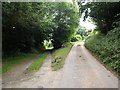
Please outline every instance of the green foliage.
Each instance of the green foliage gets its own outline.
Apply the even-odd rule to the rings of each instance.
[[[78,34],[76,35],[71,38],[71,42],[74,42],[82,40],[82,36],[81,38],[80,34]]]
[[[27,70],[30,72],[32,71],[36,71],[39,70],[39,69],[41,66],[43,62],[48,54],[48,52],[44,52],[44,53],[40,55],[40,57],[36,60],[29,66]]]
[[[52,8],[51,4],[48,5],[48,3],[37,3],[21,2],[13,2],[9,3],[5,2],[2,5],[2,17],[3,15],[2,22],[2,31],[3,37],[2,35],[3,41],[3,55],[15,54],[17,52],[27,52],[31,51],[32,48],[41,49],[41,46],[43,49],[43,43],[44,39],[47,39],[46,30],[46,29],[52,27],[49,25],[51,22],[51,15],[49,11]],[[49,7],[51,6],[51,8]]]
[[[7,3],[9,2],[5,2],[3,3],[2,4],[2,30],[3,48],[3,56],[8,55],[14,54],[18,52],[28,52],[32,50],[33,48],[40,51],[41,49],[43,50],[45,49],[44,44],[44,40],[48,40],[46,41],[52,40],[52,41],[54,48],[62,47],[61,46],[62,44],[70,40],[71,36],[75,31],[75,28],[78,27],[79,17],[77,8],[75,4],[64,2],[56,3],[42,2],[36,3],[38,2],[31,3],[33,2],[15,2]]]
[[[116,73],[120,75],[120,66],[119,68],[120,61],[119,63],[120,55],[120,33],[119,29],[120,31],[120,26],[118,27],[117,27],[110,31],[108,33],[106,36],[102,34],[99,33],[88,37],[86,40],[85,45],[89,50],[100,58],[104,64],[105,64],[112,69],[112,70],[118,72]]]
[[[53,44],[54,48],[60,48],[62,45],[63,44],[66,42],[70,41],[70,40],[72,36],[72,34],[76,33],[75,32],[75,29],[78,27],[79,23],[79,18],[78,11],[79,11],[76,6],[77,5],[75,5],[71,3],[67,3],[63,2],[61,3],[57,3],[57,5],[55,9],[56,9],[56,14],[57,14],[55,18],[56,27],[55,25],[54,29],[53,34],[52,40],[53,38]]]
[[[56,50],[52,53],[53,59],[51,66],[52,66],[52,70],[56,70],[55,71],[63,67],[64,63],[65,60],[72,46],[72,44],[69,44],[68,46],[60,48]]]
[[[76,34],[80,34],[82,38],[82,40],[86,40],[85,39],[89,34],[91,30],[86,30],[86,28],[81,26],[79,26],[79,28],[76,33]]]
[[[120,67],[118,66],[120,63],[119,61],[120,57],[120,47],[119,49],[120,43],[120,31],[119,33],[120,27],[120,2],[91,2],[81,6],[81,11],[85,13],[84,20],[89,17],[94,21],[97,27],[96,30],[91,32],[85,42],[85,46],[93,53],[99,57],[104,64],[105,64],[113,70],[116,71],[120,76]],[[96,32],[97,31],[99,32]]]
[[[81,36],[77,34],[77,35],[74,36],[77,38],[77,39],[82,40],[82,37]]]
[[[81,10],[83,11],[81,12],[85,12],[84,21],[88,16],[92,17],[93,20],[96,24],[98,28],[97,30],[101,31],[103,34],[107,34],[107,32],[113,29],[113,25],[112,27],[113,22],[117,21],[119,19],[120,15],[120,2],[92,2],[90,3],[85,4],[87,5],[83,5]]]
[[[44,45],[46,49],[53,49],[53,45],[51,41],[49,40],[50,41],[44,40]]]

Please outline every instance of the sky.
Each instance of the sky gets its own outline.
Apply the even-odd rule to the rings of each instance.
[[[89,19],[88,19],[85,21],[83,21],[83,18],[84,14],[83,13],[80,19],[80,25],[84,27],[88,30],[89,30],[93,29],[91,30],[95,29],[96,26],[91,22],[90,23],[91,19],[89,22]]]

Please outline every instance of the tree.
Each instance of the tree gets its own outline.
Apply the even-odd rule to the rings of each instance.
[[[78,10],[75,4],[70,3],[66,3],[62,2],[63,3],[58,3],[56,4],[55,13],[55,20],[54,18],[56,25],[54,27],[53,35],[52,39],[53,37],[53,42],[52,40],[54,48],[59,48],[61,47],[63,43],[70,41],[70,40],[72,36],[72,34],[76,33],[75,32],[75,29],[78,27],[79,23],[79,19]]]
[[[80,34],[82,38],[82,40],[86,39],[84,38],[88,36],[88,32],[85,27],[79,26],[79,28],[77,32],[76,33],[76,34]]]
[[[2,17],[3,15],[2,21],[2,25],[3,37],[2,35],[3,41],[3,55],[7,55],[14,54],[18,52],[30,52],[31,50],[36,49],[40,51],[44,49],[44,42],[45,40],[50,41],[52,40],[54,48],[58,48],[62,46],[62,44],[69,41],[72,35],[73,33],[74,35],[75,30],[78,26],[79,20],[79,11],[77,7],[76,6],[75,2],[71,3],[64,2],[58,3],[38,2],[40,3],[34,2],[36,3],[28,2],[15,2],[7,3],[9,2],[4,2],[2,5]]]
[[[2,5],[2,17],[3,15],[2,21],[2,25],[3,37],[2,35],[3,41],[3,53],[8,54],[12,54],[16,52],[27,52],[31,51],[32,48],[43,48],[43,41],[48,38],[47,37],[46,32],[50,26],[49,24],[50,24],[52,17],[51,19],[50,15],[51,17],[50,12],[49,10],[53,7],[50,6],[53,4],[43,3],[28,3],[30,2],[23,3],[15,2],[10,3],[4,2]]]
[[[120,18],[120,14],[119,16],[120,10],[120,2],[93,2],[91,3],[87,3],[87,4],[82,6],[82,12],[85,12],[84,20],[85,19],[89,16],[92,17],[93,21],[96,22],[96,26],[97,25],[99,29],[97,29],[103,33],[103,34],[107,34],[107,32],[111,30],[112,28],[113,30],[113,25],[112,27],[113,22],[114,22]]]

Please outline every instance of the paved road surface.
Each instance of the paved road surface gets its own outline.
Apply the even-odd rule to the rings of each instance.
[[[80,44],[75,44],[72,48],[66,59],[64,67],[58,71],[52,71],[51,68],[51,55],[49,54],[46,59],[43,65],[40,70],[30,77],[25,79],[26,80],[21,80],[17,81],[14,83],[4,84],[3,87],[20,88],[118,88],[118,81],[117,77],[116,77],[102,65],[90,54],[84,46],[83,43],[78,43]]]

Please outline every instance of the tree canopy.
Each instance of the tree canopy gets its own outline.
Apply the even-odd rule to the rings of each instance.
[[[62,2],[58,3],[40,2],[39,3],[35,2],[34,3],[30,2],[15,2],[7,3],[9,2],[6,2],[2,3],[2,29],[3,37],[2,35],[3,41],[3,55],[10,54],[18,52],[28,52],[32,50],[32,49],[43,50],[44,48],[44,43],[43,45],[44,40],[51,40],[53,43],[54,48],[58,48],[62,46],[62,44],[69,41],[72,35],[75,31],[79,24],[79,11],[77,7],[75,2]]]
[[[96,24],[98,28],[97,30],[101,31],[103,34],[107,34],[107,32],[111,30],[112,28],[113,30],[113,25],[114,23],[112,22],[115,22],[119,20],[120,16],[120,2],[90,2],[86,4],[81,7],[82,12],[85,12],[84,21],[88,16],[92,17],[93,20]]]

